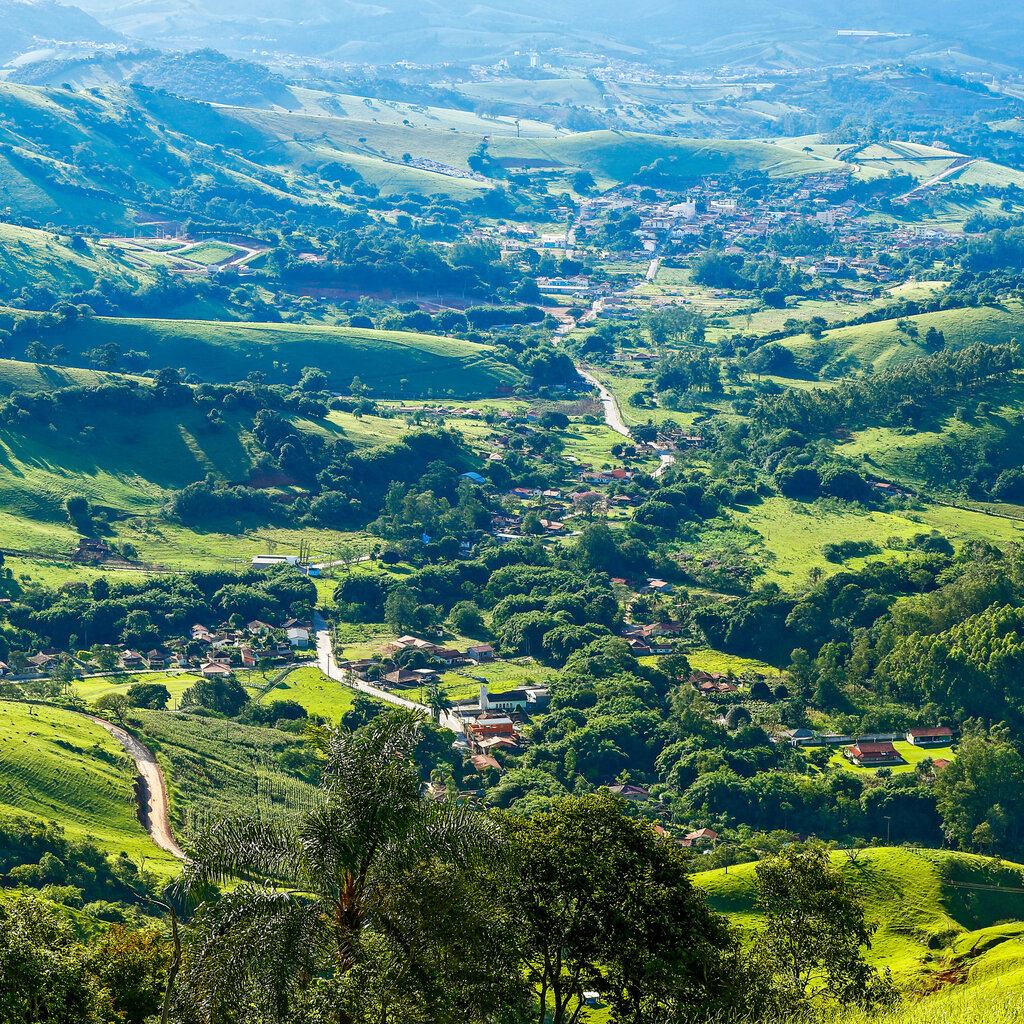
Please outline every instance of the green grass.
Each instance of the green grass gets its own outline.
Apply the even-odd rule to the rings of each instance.
[[[954,760],[956,755],[951,747],[940,747],[928,748],[918,747],[906,741],[895,741],[893,745],[907,763],[902,765],[892,766],[890,770],[894,773],[912,773],[919,763],[929,758],[936,759]],[[834,766],[854,773],[865,774],[874,774],[878,769],[859,766],[852,763],[842,754],[841,750],[837,750],[829,762]]]
[[[10,359],[0,359],[0,395],[8,396],[17,391],[29,392],[58,390],[62,388],[99,385],[123,379],[121,375],[110,374],[106,372],[76,367],[53,366]]]
[[[842,1018],[842,1024],[907,1024],[977,1024],[984,1021],[993,1024],[1014,1024],[1024,1019],[1024,960],[1021,956],[1022,945],[1019,941],[1006,946],[1012,946],[1010,966],[995,977],[986,977],[984,973],[993,958],[987,957],[970,972],[968,986],[944,990],[920,1000],[909,1000],[896,1010],[868,1017],[857,1014]]]
[[[90,704],[94,704],[97,699],[109,693],[126,693],[130,686],[136,683],[163,684],[171,694],[170,708],[176,708],[183,692],[201,677],[187,673],[144,672],[137,674],[94,676],[79,680],[73,684],[73,692]]]
[[[477,679],[486,679],[489,691],[496,694],[544,682],[557,672],[553,669],[534,662],[515,663],[511,662],[497,662],[478,666],[468,666],[444,673],[441,681],[449,699],[455,702],[469,702],[478,697],[481,683]],[[402,695],[417,702],[423,702],[427,696],[426,687],[400,691]]]
[[[119,251],[85,239],[74,246],[68,236],[0,222],[0,292],[10,294],[25,286],[36,284],[50,286],[56,293],[86,290],[92,286],[96,276],[101,275],[121,284],[137,286],[144,278]]]
[[[798,503],[782,497],[772,497],[746,510],[729,514],[735,522],[755,530],[761,537],[760,543],[766,566],[766,579],[789,589],[806,584],[812,566],[829,575],[841,570],[844,566],[826,561],[821,552],[822,546],[838,539],[874,542],[881,550],[880,554],[846,560],[845,567],[856,567],[870,560],[902,556],[901,548],[887,548],[889,538],[907,538],[936,528],[956,546],[968,540],[987,539],[997,544],[1024,539],[1024,524],[985,515],[981,512],[951,508],[926,503],[910,511],[859,510],[836,503]]]
[[[841,852],[832,853],[832,861],[858,888],[869,918],[879,924],[867,957],[876,965],[890,968],[899,982],[906,984],[920,980],[927,972],[942,968],[956,948],[953,940],[969,941],[971,932],[990,927],[1008,919],[1024,918],[1024,894],[1011,892],[995,893],[976,886],[995,884],[1011,889],[1021,887],[1021,866],[1004,863],[999,867],[986,858],[933,850],[914,851],[900,848],[878,848],[865,851],[855,865]],[[753,863],[695,874],[693,882],[707,894],[711,907],[726,914],[748,942],[761,923],[755,907],[755,871]]]
[[[109,342],[119,343],[124,351],[138,348],[149,353],[151,364],[193,367],[205,380],[228,382],[244,379],[251,371],[265,372],[268,382],[295,382],[302,366],[318,366],[328,375],[332,389],[345,389],[356,375],[379,395],[395,394],[482,396],[495,393],[500,387],[521,384],[522,374],[499,358],[492,347],[432,335],[356,328],[212,321],[98,317],[76,322],[61,331],[60,340],[70,351],[82,353]]]
[[[174,873],[177,862],[154,845],[137,820],[131,790],[135,770],[120,746],[103,728],[72,712],[50,707],[0,701],[0,813],[16,812],[60,823],[71,837],[92,840],[111,855],[124,851],[135,859],[145,857],[150,866],[165,873]]]
[[[272,690],[262,698],[262,703],[269,704],[283,700],[295,701],[304,707],[311,716],[318,716],[336,724],[344,713],[351,707],[355,696],[355,691],[339,682],[330,679],[314,666],[294,669]]]
[[[189,260],[208,265],[218,264],[238,255],[243,251],[234,246],[222,242],[206,241],[193,246],[178,250],[175,254]]]
[[[894,319],[835,329],[827,332],[819,341],[804,334],[779,342],[792,351],[798,363],[807,366],[825,366],[841,358],[848,369],[867,369],[880,370],[927,354],[922,343],[929,327],[934,327],[944,334],[948,348],[959,348],[977,342],[1002,345],[1019,336],[1024,326],[1024,305],[1015,300],[999,307],[983,306],[974,308],[945,310],[904,318],[906,323],[915,325],[918,333],[915,337],[899,329]]]
[[[859,432],[849,441],[836,447],[838,452],[862,463],[865,469],[890,480],[906,483],[916,490],[924,488],[936,494],[953,497],[958,493],[960,480],[971,473],[987,450],[1012,450],[1018,442],[1019,420],[1024,413],[1024,378],[1016,374],[1004,379],[988,382],[984,387],[963,398],[966,415],[962,420],[951,415],[938,415],[922,429],[910,431],[906,428],[874,427]],[[986,408],[979,412],[979,400],[983,400]]]
[[[608,388],[615,398],[623,421],[627,427],[645,424],[649,421],[659,424],[670,419],[683,426],[689,426],[693,421],[696,414],[692,412],[679,412],[659,407],[651,408],[637,408],[631,405],[628,400],[631,395],[640,390],[651,387],[651,378],[639,377],[622,373],[613,373],[602,370],[597,372],[591,367],[590,372]]]
[[[778,674],[778,669],[760,660],[740,657],[709,649],[703,649],[684,652],[692,668],[695,671],[727,673],[731,671],[738,676],[746,672],[753,672],[772,677]]]

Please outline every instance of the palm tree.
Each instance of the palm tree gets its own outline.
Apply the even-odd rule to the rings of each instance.
[[[355,734],[325,729],[318,742],[324,757],[320,805],[290,826],[253,819],[224,820],[199,835],[179,886],[201,902],[182,970],[181,996],[212,1024],[237,1020],[237,1008],[252,1009],[250,1020],[283,1021],[315,994],[339,1024],[366,1020],[413,1019],[413,1005],[433,1021],[468,1020],[488,1002],[517,1000],[521,986],[516,971],[494,961],[501,945],[485,938],[494,921],[480,892],[483,856],[493,863],[497,840],[487,819],[453,802],[436,803],[421,796],[421,779],[411,756],[424,724],[415,712],[384,712]],[[239,883],[217,898],[211,887]],[[468,991],[479,1005],[470,1008],[463,998]]]
[[[424,703],[428,707],[435,722],[440,722],[441,716],[454,705],[449,698],[447,690],[435,681],[428,685]]]

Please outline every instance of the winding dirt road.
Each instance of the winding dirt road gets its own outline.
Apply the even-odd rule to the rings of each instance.
[[[176,841],[170,826],[168,811],[168,798],[165,780],[152,752],[126,730],[98,717],[85,715],[92,721],[107,731],[125,750],[134,760],[140,777],[139,800],[141,822],[158,847],[183,860],[186,856]]]

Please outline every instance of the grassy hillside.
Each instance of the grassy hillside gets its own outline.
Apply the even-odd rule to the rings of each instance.
[[[341,157],[387,191],[398,191],[397,184],[380,178],[380,174],[434,180],[438,187],[470,189],[485,187],[475,182],[449,178],[381,161],[400,162],[406,152],[414,158],[427,158],[466,170],[468,159],[486,134],[490,139],[488,152],[500,165],[553,170],[584,168],[606,185],[632,180],[638,171],[659,159],[672,161],[672,174],[691,180],[709,174],[759,169],[778,177],[843,170],[843,166],[823,154],[755,141],[680,139],[632,132],[598,131],[554,137],[513,137],[503,121],[440,118],[433,122],[421,117],[406,124],[368,102],[345,108],[349,117],[321,116],[233,107],[225,113],[285,151],[293,168],[313,158],[324,160]],[[384,116],[371,118],[370,111]]]
[[[197,407],[160,411],[134,418],[129,426],[115,409],[94,416],[91,427],[78,437],[29,423],[23,430],[0,429],[0,463],[8,471],[0,476],[0,505],[5,513],[36,520],[66,522],[62,506],[67,495],[80,492],[94,502],[132,515],[157,511],[171,490],[178,489],[210,473],[231,482],[246,480],[253,462],[246,447],[248,437],[242,417],[229,416],[227,429],[211,432],[205,429],[205,417]],[[103,444],[94,444],[93,437],[103,438]]]
[[[241,380],[254,371],[265,373],[268,383],[295,383],[305,366],[318,366],[328,375],[332,389],[345,389],[356,375],[378,394],[483,396],[522,382],[521,373],[499,360],[492,347],[432,335],[353,328],[205,321],[96,317],[60,328],[60,342],[77,355],[113,341],[125,351],[133,349],[148,352],[151,366],[184,366],[209,381],[230,382]]]
[[[0,223],[0,295],[12,295],[20,289],[32,285],[48,286],[57,291],[71,292],[91,288],[98,274],[119,283],[136,285],[141,277],[118,251],[81,239],[73,244],[70,238],[49,232]]]
[[[881,848],[864,852],[855,865],[840,851],[832,855],[833,862],[857,886],[867,906],[868,919],[878,923],[869,957],[878,966],[890,968],[898,980],[905,984],[922,981],[930,974],[946,969],[950,961],[977,948],[994,951],[1007,939],[1016,939],[1024,930],[1020,923],[999,928],[1004,922],[1024,919],[1024,866],[946,851]],[[760,924],[754,905],[756,893],[754,864],[696,874],[693,881],[706,892],[712,908],[727,914],[748,941]],[[1024,950],[1018,941],[1011,944],[1018,969],[1024,968]]]
[[[840,453],[859,461],[872,471],[888,479],[943,492],[955,493],[957,483],[988,458],[986,453],[992,450],[1014,454],[1007,462],[1019,464],[1024,458],[1021,448],[1020,422],[1024,416],[1024,381],[1018,377],[991,383],[969,403],[964,418],[945,415],[928,424],[926,429],[875,427],[859,432],[850,440],[836,448]]]
[[[779,342],[792,351],[798,363],[806,369],[820,370],[839,364],[846,373],[862,369],[880,370],[927,354],[922,342],[930,326],[942,332],[948,348],[959,348],[979,341],[994,344],[1006,343],[1024,332],[1024,304],[1009,301],[1006,305],[944,310],[908,317],[901,321],[889,320],[840,328],[827,332],[820,340],[802,334]],[[901,328],[899,324],[912,325],[911,331]]]
[[[112,855],[124,850],[134,859],[145,857],[150,865],[161,865],[170,870],[176,862],[156,847],[138,822],[130,793],[135,771],[118,744],[103,729],[78,714],[53,708],[0,701],[0,813],[16,812],[59,822],[72,837],[91,839]]]
[[[50,391],[68,387],[91,386],[107,383],[120,378],[120,376],[86,368],[55,366],[10,359],[0,359],[0,396],[6,397],[17,391],[32,392],[44,390]]]

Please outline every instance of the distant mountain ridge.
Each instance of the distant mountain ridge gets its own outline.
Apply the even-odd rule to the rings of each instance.
[[[122,37],[117,31],[104,25],[79,8],[57,3],[52,0],[0,0],[0,64],[32,50],[53,43],[109,43],[119,41]]]
[[[1019,66],[1024,35],[1024,8],[1011,0],[843,0],[725,0],[711,6],[698,0],[655,0],[625,13],[619,0],[562,0],[557,4],[535,0],[506,0],[483,6],[472,0],[381,0],[373,4],[344,0],[295,0],[285,9],[275,0],[186,0],[169,6],[165,0],[81,0],[81,7],[111,27],[154,44],[182,48],[213,46],[234,54],[271,53],[382,61],[405,59],[428,63],[450,60],[487,60],[524,48],[581,50],[621,56],[642,55],[709,64],[743,53],[755,55],[766,46],[783,48],[779,57],[814,62],[814,48],[826,44],[838,59],[874,49],[896,54],[920,47],[962,47]],[[841,30],[904,34],[910,39],[838,37]]]

